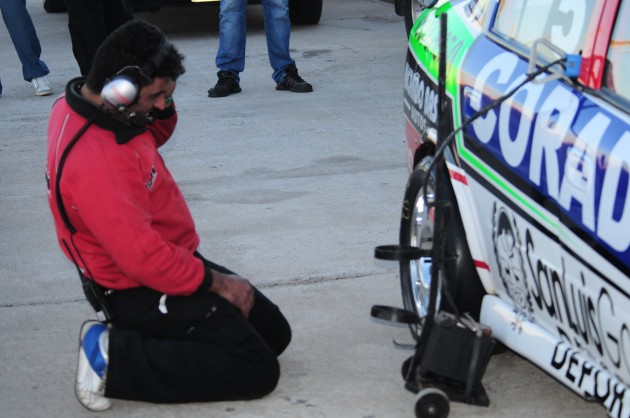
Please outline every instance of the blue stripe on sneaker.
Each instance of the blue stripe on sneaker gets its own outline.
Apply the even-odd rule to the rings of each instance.
[[[96,324],[89,329],[85,335],[82,342],[82,347],[90,365],[100,378],[104,377],[107,367],[107,363],[99,347],[99,339],[102,333],[108,329],[102,324]]]

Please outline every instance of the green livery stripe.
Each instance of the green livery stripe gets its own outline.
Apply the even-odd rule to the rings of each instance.
[[[427,74],[437,80],[439,71],[440,39],[440,23],[439,16],[452,8],[452,4],[448,2],[437,9],[427,9],[419,17],[411,30],[409,44],[416,58],[425,67]],[[474,39],[467,27],[457,14],[451,13],[448,20],[447,49],[447,66],[446,89],[451,95],[456,96],[457,86],[457,70],[465,52],[472,43]]]

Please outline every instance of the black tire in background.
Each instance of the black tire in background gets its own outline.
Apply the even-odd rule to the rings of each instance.
[[[322,6],[323,0],[289,0],[289,7],[290,19],[293,24],[300,25],[310,25],[317,24],[321,18]]]
[[[399,15],[404,16],[405,26],[406,33],[408,37],[415,21],[419,16],[425,7],[430,8],[434,6],[437,2],[437,0],[396,0],[403,4],[397,5],[397,9],[401,8]]]
[[[468,313],[478,321],[482,301],[485,291],[478,276],[467,242],[456,199],[451,185],[448,180],[437,193],[440,199],[450,202],[451,210],[447,227],[448,243],[443,243],[447,257],[444,275],[446,282],[445,289],[447,289],[459,314]],[[428,181],[430,191],[435,188],[434,173],[429,174],[427,170],[433,157],[425,157],[416,168],[409,178],[405,193],[402,211],[400,231],[400,244],[416,246],[426,250],[433,249],[433,228],[427,211],[424,217],[418,215],[414,209],[420,200],[424,200],[423,185]],[[427,274],[430,270],[431,257],[424,257],[419,260],[400,261],[401,290],[405,309],[413,311],[421,317],[426,316],[427,307],[417,300],[418,290],[418,280],[422,274]],[[449,298],[445,297],[444,292],[440,292],[439,300],[442,305],[435,308],[451,312],[455,310],[448,302]],[[410,327],[414,338],[419,335],[416,327]],[[446,170],[445,164],[437,164],[436,169]],[[428,193],[426,201],[432,201],[431,193]],[[431,280],[425,275],[424,280]],[[444,177],[448,179],[446,172]]]
[[[43,6],[44,10],[48,13],[58,13],[65,12],[66,10],[64,0],[43,0]]]
[[[403,4],[403,13],[406,33],[408,37],[416,18],[417,18],[417,14],[418,4],[416,0],[402,0]]]

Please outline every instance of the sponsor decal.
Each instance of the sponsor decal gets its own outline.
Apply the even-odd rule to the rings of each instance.
[[[621,382],[630,375],[630,328],[628,324],[628,299],[606,284],[597,274],[589,269],[578,259],[563,251],[559,251],[557,247],[527,223],[519,228],[515,214],[495,200],[492,217],[492,237],[498,271],[507,293],[513,301],[515,310],[514,330],[520,332],[519,323],[524,320],[532,320],[554,327],[558,341],[549,365],[576,387],[585,397],[595,399],[606,407],[611,415],[628,418],[630,409],[630,395],[627,391],[628,387]],[[584,361],[584,357],[600,361]],[[520,231],[523,235],[523,240],[519,239]]]
[[[612,376],[604,369],[578,355],[578,352],[568,344],[562,342],[557,344],[554,350],[550,364],[552,368],[562,373],[567,380],[573,383],[576,388],[582,393],[584,397],[594,400],[601,404],[607,409],[609,416],[613,417],[624,418],[630,417],[630,403],[628,388]]]
[[[618,303],[619,298],[613,298],[613,290],[605,287],[594,286],[593,283],[603,283],[594,277],[589,277],[588,271],[580,269],[577,275],[567,272],[568,261],[562,256],[559,269],[543,258],[540,252],[545,250],[537,249],[531,232],[526,230],[525,244],[527,267],[531,277],[530,296],[535,307],[548,315],[557,323],[557,331],[562,338],[576,347],[580,347],[597,356],[606,358],[608,363],[626,375],[630,375],[630,331],[623,314],[627,315],[627,304]],[[573,267],[580,267],[576,262]]]
[[[406,97],[410,101],[409,106],[410,113],[409,118],[414,125],[422,132],[426,131],[427,127],[433,127],[437,124],[438,106],[438,99],[437,86],[425,77],[421,77],[423,73],[411,67],[408,61],[405,68],[404,87]]]
[[[520,177],[521,185],[539,193],[561,210],[570,221],[580,226],[583,231],[610,252],[628,268],[630,264],[630,234],[621,234],[617,231],[630,231],[630,132],[627,120],[622,120],[611,110],[597,105],[580,92],[573,90],[560,81],[551,81],[547,83],[528,83],[513,96],[475,121],[467,130],[467,141],[473,141],[482,147],[470,147],[471,152],[482,149],[493,157],[488,163],[505,176]],[[484,91],[507,92],[523,80],[526,72],[526,63],[513,53],[501,50],[488,58],[488,52],[480,52],[479,44],[475,44],[478,54],[470,53],[476,60],[467,60],[472,66],[466,69],[474,78],[470,77],[470,85],[462,86],[462,111],[468,117],[488,104],[493,99],[483,95]],[[480,43],[490,48],[491,42]]]
[[[514,219],[503,207],[498,207],[495,201],[493,216],[493,241],[494,251],[498,267],[498,273],[505,287],[508,294],[516,306],[521,311],[531,313],[532,310],[526,283],[526,275],[522,253],[520,251],[522,247]]]
[[[404,84],[404,108],[405,114],[408,120],[419,133],[425,134],[431,129],[437,129],[438,121],[438,86],[416,62],[411,52],[408,53],[405,69]],[[445,114],[450,115],[452,107],[452,99],[447,95],[446,100],[447,104],[444,110]],[[448,117],[446,122],[448,131],[452,130],[452,118]]]
[[[421,42],[418,48],[422,48],[431,61],[435,61],[439,58],[440,44],[440,27],[438,19],[434,19],[431,24],[427,24],[423,27],[424,31],[419,39]],[[459,27],[457,26],[453,30],[448,24],[446,42],[446,56],[447,62],[452,63],[456,61],[465,45],[464,39],[459,32],[458,34]]]

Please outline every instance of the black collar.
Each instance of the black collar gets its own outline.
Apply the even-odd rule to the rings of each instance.
[[[126,123],[119,119],[107,113],[84,98],[80,92],[81,88],[85,83],[85,77],[79,77],[69,81],[66,87],[65,94],[66,101],[71,108],[80,115],[87,119],[94,118],[93,123],[106,130],[112,131],[115,135],[115,139],[118,144],[124,144],[128,142],[136,136],[146,131],[146,126],[137,126]]]

